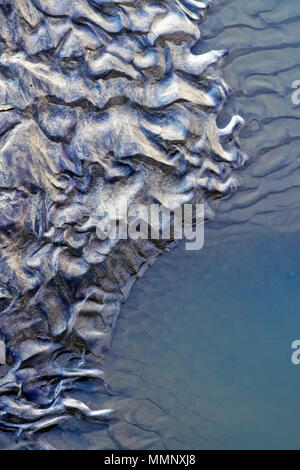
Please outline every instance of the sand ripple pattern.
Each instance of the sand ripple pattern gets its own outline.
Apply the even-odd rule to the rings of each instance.
[[[71,395],[78,381],[96,380],[100,389],[107,390],[105,378],[100,368],[109,346],[121,303],[125,301],[133,284],[172,242],[150,241],[101,240],[97,235],[101,229],[101,215],[103,210],[110,214],[124,195],[132,204],[158,202],[168,209],[175,209],[188,202],[204,202],[210,217],[218,199],[233,192],[238,186],[230,171],[246,162],[236,135],[244,121],[237,115],[222,129],[217,128],[216,119],[228,96],[229,91],[221,75],[219,62],[227,51],[218,50],[196,55],[192,47],[200,38],[199,26],[210,4],[208,0],[133,1],[127,0],[0,0],[0,244],[0,304],[1,310],[0,425],[2,429],[30,434],[59,424],[71,415],[106,422],[114,412],[110,409],[94,410]]]

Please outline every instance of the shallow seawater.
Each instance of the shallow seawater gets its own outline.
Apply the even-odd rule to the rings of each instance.
[[[187,254],[182,247],[160,262],[137,288],[123,311],[109,361],[113,389],[129,396],[126,417],[129,422],[156,433],[152,437],[153,444],[162,448],[260,448],[299,447],[299,430],[298,419],[300,408],[298,397],[300,382],[300,369],[291,364],[291,342],[299,337],[299,308],[300,258],[298,236],[272,234],[268,237],[235,241],[220,236],[219,231],[207,230],[206,249],[196,254]],[[152,436],[142,431],[137,442],[129,441],[126,434],[121,442],[124,447],[143,447]]]
[[[220,118],[220,125],[225,125],[233,114],[240,114],[248,121],[241,137],[241,148],[251,159],[249,165],[237,173],[240,184],[239,192],[229,199],[221,202],[215,221],[206,226],[204,250],[196,252],[185,251],[183,243],[160,259],[133,288],[130,298],[123,307],[105,367],[108,389],[100,394],[96,383],[82,383],[75,394],[92,407],[113,408],[117,411],[108,427],[75,419],[37,438],[37,446],[67,449],[181,449],[300,448],[299,413],[300,366],[294,366],[291,361],[291,343],[300,337],[300,258],[299,241],[300,219],[300,153],[299,149],[300,109],[291,102],[292,82],[300,78],[299,49],[300,6],[298,0],[215,0],[215,5],[201,28],[203,40],[194,48],[200,52],[227,48],[230,53],[224,65],[224,76],[233,93]],[[8,435],[1,434],[0,448],[15,448],[24,444]]]

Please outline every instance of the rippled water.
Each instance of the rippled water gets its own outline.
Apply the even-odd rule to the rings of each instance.
[[[299,448],[298,428],[300,369],[290,364],[291,342],[300,337],[298,288],[300,280],[300,259],[298,244],[300,193],[298,181],[298,118],[300,110],[291,103],[292,82],[300,78],[298,62],[298,45],[299,2],[290,0],[228,1],[216,0],[214,8],[201,28],[204,39],[196,48],[197,52],[228,48],[230,52],[224,68],[224,75],[234,92],[219,121],[221,127],[234,114],[240,114],[248,121],[241,138],[242,150],[251,157],[250,165],[238,174],[241,187],[234,197],[222,202],[214,222],[207,226],[205,247],[202,251],[189,253],[181,245],[159,261],[134,288],[128,301],[123,307],[110,353],[104,365],[110,388],[100,391],[96,383],[82,383],[73,395],[93,407],[116,409],[115,418],[106,426],[74,419],[64,425],[37,437],[34,446],[62,448],[132,448],[173,449],[196,448]],[[0,448],[12,448],[24,445],[23,441],[1,434]]]

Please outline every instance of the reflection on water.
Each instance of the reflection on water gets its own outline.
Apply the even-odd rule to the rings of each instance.
[[[225,80],[235,91],[220,121],[226,123],[233,114],[241,114],[248,122],[241,140],[242,148],[253,160],[239,175],[241,189],[233,198],[223,201],[214,223],[206,228],[205,249],[199,252],[186,252],[181,245],[158,262],[134,288],[121,316],[106,365],[107,389],[100,394],[96,384],[82,383],[76,395],[94,407],[113,408],[117,410],[108,427],[75,420],[50,432],[46,442],[58,448],[97,449],[131,448],[174,449],[197,448],[300,448],[300,438],[298,429],[300,368],[291,364],[291,341],[300,338],[299,306],[300,265],[299,238],[300,179],[298,142],[300,109],[291,103],[292,82],[300,78],[300,66],[297,62],[300,45],[298,37],[300,18],[298,0],[216,0],[214,9],[202,27],[204,41],[199,44],[198,51],[227,48],[231,51],[224,69]],[[1,435],[0,448],[23,446],[22,442],[11,442],[11,436]],[[42,434],[36,445],[44,446]]]

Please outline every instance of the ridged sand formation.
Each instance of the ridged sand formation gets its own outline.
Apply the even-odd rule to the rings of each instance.
[[[200,55],[193,54],[192,47],[200,38],[199,25],[211,1],[183,0],[146,1],[142,0],[0,0],[0,139],[1,164],[0,175],[1,311],[0,424],[2,429],[30,433],[59,423],[71,413],[102,420],[109,418],[110,410],[92,410],[80,401],[72,399],[72,392],[78,380],[88,379],[106,383],[100,367],[108,349],[121,304],[126,299],[133,284],[166,248],[175,243],[171,240],[102,240],[100,236],[103,210],[109,214],[120,205],[120,198],[127,198],[130,203],[158,203],[169,209],[176,209],[186,203],[203,202],[210,218],[217,200],[233,191],[238,186],[230,171],[246,161],[238,147],[236,134],[243,120],[235,115],[225,129],[219,129],[215,121],[228,96],[228,90],[219,70],[218,62],[226,51],[213,51]]]

